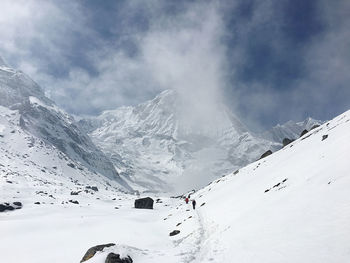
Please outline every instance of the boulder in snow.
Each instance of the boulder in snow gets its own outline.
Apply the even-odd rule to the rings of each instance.
[[[103,251],[104,248],[114,246],[116,245],[113,243],[107,243],[109,244],[104,244],[95,246],[90,248],[91,249],[88,249],[84,256],[81,260],[80,262],[84,262],[88,260],[93,257],[96,253],[96,252],[101,251]]]
[[[126,257],[128,258],[120,258],[120,255],[118,254],[113,253],[109,253],[105,261],[105,263],[133,263],[133,261],[131,257],[129,256]]]
[[[174,230],[168,234],[170,235],[168,236],[174,236],[180,233],[180,230]]]
[[[135,202],[135,208],[148,209],[153,209],[153,205],[154,201],[152,198],[148,197],[144,198],[136,199]]]

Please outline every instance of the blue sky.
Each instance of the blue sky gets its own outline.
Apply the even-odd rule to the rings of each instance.
[[[13,66],[26,72],[44,88],[52,99],[70,113],[81,115],[95,115],[102,111],[124,105],[133,105],[152,98],[164,89],[175,89],[185,96],[195,99],[200,97],[204,105],[222,100],[253,129],[260,130],[291,120],[302,120],[308,116],[326,120],[350,108],[350,33],[350,2],[346,0],[258,0],[204,1],[162,1],[158,0],[140,1],[85,1],[3,0],[0,15],[0,54]]]

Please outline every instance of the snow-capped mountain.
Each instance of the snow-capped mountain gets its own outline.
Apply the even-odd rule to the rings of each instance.
[[[347,144],[350,140],[350,110],[306,134],[282,149],[265,158],[215,180],[205,187],[191,194],[191,200],[196,200],[197,205],[195,210],[180,197],[170,198],[147,193],[156,200],[153,210],[132,208],[136,197],[116,191],[105,182],[100,180],[107,177],[81,176],[78,171],[66,165],[65,160],[54,156],[62,153],[43,143],[22,151],[21,145],[26,145],[26,133],[17,128],[20,116],[16,111],[0,107],[0,124],[0,134],[8,140],[0,141],[0,158],[7,161],[1,163],[0,199],[10,203],[22,202],[22,209],[0,212],[1,260],[6,263],[25,262],[41,263],[48,262],[79,262],[90,247],[108,243],[116,243],[97,253],[85,263],[104,263],[109,253],[119,254],[123,257],[130,256],[134,262],[148,263],[162,261],[170,263],[187,262],[216,263],[226,262],[295,263],[321,262],[344,263],[349,259],[350,226],[349,163],[350,149]],[[29,158],[37,151],[43,154],[38,158],[45,160],[45,167],[35,166],[29,173],[24,166],[31,165]],[[66,169],[62,175],[73,173],[70,177],[51,174],[53,164]],[[85,187],[94,180],[99,190],[95,191]],[[19,173],[11,170],[17,166]],[[38,172],[46,168],[46,174]],[[175,229],[177,234],[169,236]],[[24,154],[23,159],[16,156]],[[71,190],[78,192],[72,195]]]
[[[124,187],[130,189],[126,183],[121,179],[110,160],[95,146],[91,140],[78,126],[72,117],[58,107],[49,99],[45,95],[41,88],[23,72],[10,68],[1,59],[0,68],[0,105],[7,109],[14,111],[14,114],[18,114],[19,118],[17,124],[19,129],[34,141],[39,141],[55,148],[63,154],[66,159],[71,159],[71,165],[78,169],[78,167],[85,167],[92,172],[101,174],[111,179],[118,181]],[[0,139],[6,141],[6,137]]]
[[[133,186],[142,190],[150,189],[160,191],[170,191],[173,185],[178,189],[187,189],[201,182],[207,183],[215,178],[258,159],[267,149],[275,150],[281,146],[276,143],[263,139],[249,131],[236,116],[223,106],[219,105],[214,109],[217,113],[214,117],[202,115],[195,112],[175,91],[168,90],[163,92],[154,99],[133,107],[124,107],[110,111],[106,111],[96,118],[85,119],[80,121],[81,126],[86,130],[93,140],[112,161],[119,171]]]
[[[305,119],[304,121],[300,122],[289,121],[281,125],[279,124],[267,131],[262,134],[262,137],[268,140],[270,140],[281,143],[283,139],[287,138],[293,140],[294,140],[300,137],[301,133],[305,130],[310,131],[311,129],[320,125],[324,122],[322,121],[313,119],[309,117],[309,118]]]

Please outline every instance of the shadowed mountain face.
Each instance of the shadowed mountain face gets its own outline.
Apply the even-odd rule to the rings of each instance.
[[[93,172],[101,174],[117,181],[126,188],[131,189],[119,176],[114,166],[106,156],[95,146],[91,140],[76,124],[73,118],[59,108],[49,99],[45,95],[41,88],[32,80],[26,75],[20,71],[15,70],[5,65],[1,58],[0,61],[0,105],[14,110],[18,110],[20,114],[20,126],[33,135],[41,139],[46,143],[54,146],[62,152],[73,161],[81,164]]]

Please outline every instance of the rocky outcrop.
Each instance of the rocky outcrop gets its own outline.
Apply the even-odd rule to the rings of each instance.
[[[284,138],[282,142],[283,143],[283,147],[284,147],[289,144],[293,142],[294,140],[288,138]]]
[[[20,202],[14,202],[11,204],[7,202],[6,202],[2,204],[0,204],[0,212],[11,211],[17,209],[21,209],[22,207],[22,203]]]
[[[301,137],[307,133],[308,133],[308,130],[305,129],[301,132],[300,137]]]
[[[153,209],[153,205],[154,201],[152,198],[148,197],[144,198],[142,198],[135,200],[135,208],[146,209]]]
[[[272,154],[272,152],[273,151],[269,150],[267,151],[261,155],[260,159],[262,159]]]
[[[174,236],[180,233],[180,230],[174,230],[168,234],[170,235],[168,236]]]
[[[96,252],[101,251],[103,251],[104,248],[114,246],[116,245],[113,243],[107,243],[109,244],[104,244],[95,246],[90,248],[85,254],[83,258],[82,258],[80,262],[84,262],[88,260],[93,257],[96,253]]]
[[[118,254],[113,253],[109,253],[105,261],[105,263],[133,263],[132,257],[128,256],[125,258],[120,258],[120,255]]]

